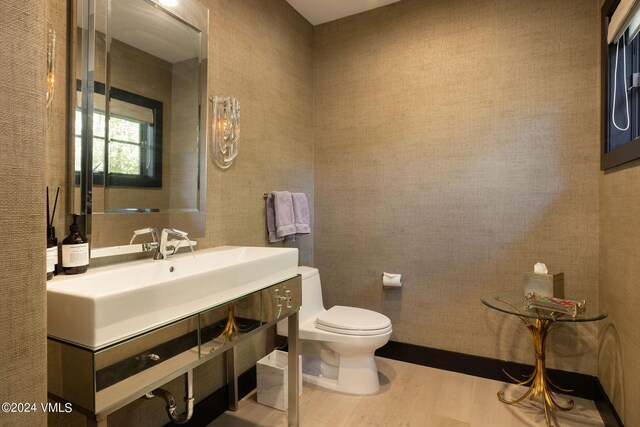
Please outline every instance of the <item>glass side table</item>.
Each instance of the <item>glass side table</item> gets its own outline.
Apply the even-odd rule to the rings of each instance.
[[[523,395],[513,400],[506,400],[503,391],[497,393],[498,399],[505,404],[514,405],[519,403],[529,396],[530,401],[539,396],[542,398],[545,418],[547,426],[551,427],[549,412],[557,409],[567,411],[573,408],[574,404],[573,400],[568,400],[566,406],[559,403],[554,391],[563,392],[571,391],[555,386],[550,380],[546,371],[545,358],[546,339],[550,331],[561,323],[598,321],[607,317],[607,313],[598,312],[588,304],[585,312],[576,316],[536,309],[526,309],[524,303],[524,294],[520,292],[499,292],[486,295],[481,298],[482,303],[495,310],[518,317],[529,331],[533,343],[535,355],[535,363],[534,372],[523,381],[519,381],[506,372],[504,373],[519,385],[529,386]]]

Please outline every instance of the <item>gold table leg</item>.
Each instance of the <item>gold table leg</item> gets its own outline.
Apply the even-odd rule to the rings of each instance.
[[[573,400],[568,400],[566,406],[560,405],[558,402],[553,389],[560,391],[572,391],[559,388],[552,383],[549,378],[546,370],[545,361],[545,347],[546,339],[554,323],[552,320],[542,320],[536,319],[535,324],[525,317],[519,317],[528,329],[532,338],[535,354],[535,367],[533,373],[523,381],[518,381],[506,372],[507,376],[520,385],[529,385],[528,389],[523,395],[516,399],[510,400],[505,399],[504,391],[497,392],[498,399],[505,404],[514,405],[519,403],[529,396],[530,401],[539,396],[542,398],[545,418],[547,426],[551,427],[550,417],[550,413],[556,409],[566,411],[572,409],[574,405]]]

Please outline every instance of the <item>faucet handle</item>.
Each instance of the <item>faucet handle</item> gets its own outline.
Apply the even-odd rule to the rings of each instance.
[[[145,234],[151,234],[152,240],[155,243],[159,242],[158,241],[157,236],[157,232],[156,228],[150,227],[141,229],[137,230],[134,230],[133,235],[131,239],[129,244],[133,244],[134,241],[137,236]]]
[[[167,229],[168,232],[174,235],[183,239],[187,238],[188,237],[188,233],[174,228],[169,228],[171,229]]]

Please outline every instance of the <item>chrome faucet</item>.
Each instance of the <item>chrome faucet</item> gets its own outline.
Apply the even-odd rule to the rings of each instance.
[[[162,259],[160,251],[160,244],[158,241],[157,232],[156,228],[149,227],[143,229],[135,230],[129,244],[132,245],[137,236],[145,234],[151,234],[152,239],[152,243],[142,243],[142,251],[147,252],[155,249],[154,260]]]
[[[162,230],[158,252],[159,258],[154,257],[154,259],[167,259],[171,255],[175,253],[179,245],[174,246],[169,244],[169,240],[168,239],[170,235],[175,236],[190,243],[188,237],[188,233],[178,230],[174,228],[166,228]]]
[[[158,260],[167,259],[177,251],[179,244],[174,245],[169,243],[169,236],[176,236],[182,241],[187,241],[193,253],[192,243],[188,238],[188,233],[172,228],[166,228],[162,230],[160,239],[158,242],[157,229],[150,227],[134,231],[130,244],[132,245],[137,236],[145,234],[151,234],[152,242],[142,244],[142,251],[145,252],[155,250],[153,259]]]

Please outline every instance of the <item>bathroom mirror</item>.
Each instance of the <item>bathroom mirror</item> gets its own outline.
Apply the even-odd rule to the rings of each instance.
[[[92,235],[92,247],[126,244],[133,229],[148,226],[181,228],[196,237],[204,234],[204,217],[206,185],[207,74],[208,9],[194,0],[75,0],[72,18],[73,28],[70,52],[73,69],[70,73],[70,166],[69,189],[73,213],[86,215],[86,233]]]

